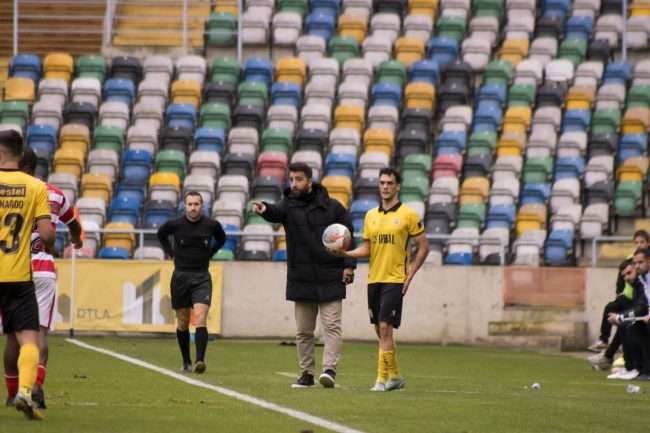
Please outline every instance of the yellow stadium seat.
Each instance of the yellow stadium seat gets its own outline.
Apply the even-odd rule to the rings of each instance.
[[[626,110],[622,120],[621,126],[623,134],[647,134],[650,123],[650,109],[646,107],[633,107]]]
[[[405,36],[398,39],[395,43],[396,60],[400,61],[408,67],[412,64],[422,59],[425,52],[425,44],[423,40],[418,38]]]
[[[35,99],[35,84],[31,79],[23,77],[12,77],[5,82],[4,95],[4,100],[9,101],[22,101],[30,103],[33,103]]]
[[[521,207],[518,212],[516,218],[516,230],[517,236],[521,236],[525,232],[529,230],[534,230],[545,229],[546,225],[546,215],[547,213],[546,206],[542,204],[526,204]]]
[[[646,1],[640,0],[642,1],[637,1],[639,0],[633,2],[628,6],[630,15],[630,17],[643,16],[650,16],[650,2],[646,0]]]
[[[364,150],[367,152],[381,152],[389,156],[389,158],[392,157],[394,149],[394,134],[392,130],[380,128],[369,128],[364,134],[363,138],[364,146]]]
[[[104,233],[104,246],[107,247],[123,248],[129,251],[129,256],[131,256],[135,245],[134,227],[130,223],[122,222],[113,222],[106,225],[103,229],[107,230],[116,231],[116,233]]]
[[[278,250],[286,250],[287,248],[285,231],[283,226],[280,226],[276,233],[278,235],[275,239],[275,249]]]
[[[636,181],[641,182],[645,179],[649,163],[648,157],[639,156],[626,159],[621,166],[618,167],[617,172],[617,179],[619,182],[632,181]]]
[[[521,156],[523,152],[526,142],[526,137],[527,137],[525,133],[503,133],[499,138],[497,142],[497,149],[496,147],[497,156]]]
[[[409,3],[409,13],[412,15],[423,15],[431,17],[433,20],[437,14],[438,0],[411,0]]]
[[[526,133],[530,127],[532,116],[532,109],[528,106],[515,106],[507,109],[502,122],[502,132],[507,133],[511,132],[518,133]]]
[[[72,55],[65,53],[51,53],[45,57],[43,62],[44,78],[47,79],[61,79],[69,83],[73,74],[74,68],[74,61]]]
[[[88,127],[80,124],[66,124],[61,129],[59,137],[60,148],[71,149],[76,149],[82,152],[84,156],[86,155],[89,147],[90,137],[90,133]]]
[[[574,86],[569,89],[567,96],[566,110],[581,109],[591,109],[596,93],[596,88],[589,86]]]
[[[286,57],[281,59],[276,63],[277,74],[276,81],[281,82],[295,83],[303,87],[306,77],[306,66],[303,60],[299,58]]]
[[[351,15],[345,14],[340,15],[338,19],[338,34],[343,37],[351,37],[355,39],[360,46],[366,37],[368,26],[367,20],[363,17],[359,16]]]
[[[489,192],[490,184],[488,179],[484,177],[470,177],[463,182],[460,192],[460,205],[476,203],[484,203],[487,201]]]
[[[55,173],[69,173],[74,175],[78,178],[80,178],[85,166],[85,154],[78,149],[74,148],[60,148],[55,152],[53,166]]]
[[[238,8],[238,4],[237,0],[217,0],[215,6],[214,11],[218,13],[230,13],[236,17],[238,16],[239,9]]]
[[[349,208],[351,193],[352,195],[352,181],[349,177],[343,176],[327,176],[322,179],[322,184],[327,190],[330,196],[331,197],[339,201],[345,208]]]
[[[426,109],[430,111],[434,111],[435,101],[435,89],[432,84],[424,82],[412,82],[406,86],[405,93],[406,108],[417,108]]]
[[[342,105],[337,107],[335,111],[335,128],[348,128],[357,130],[360,135],[363,131],[365,122],[365,111],[363,106],[346,106]]]
[[[150,176],[149,183],[150,187],[161,186],[163,185],[168,186],[174,186],[178,190],[180,190],[180,186],[181,184],[179,176],[175,173],[169,172],[157,172]]]
[[[521,62],[523,58],[528,56],[529,44],[529,39],[506,39],[503,43],[498,56],[499,60],[503,61],[507,61],[511,63],[514,68]]]
[[[611,243],[602,243],[599,248],[598,257],[607,260],[613,260],[620,261],[626,259],[636,248],[634,242],[615,242]]]
[[[197,110],[200,108],[201,96],[201,83],[194,80],[175,80],[172,84],[171,90],[172,102],[176,104],[188,104],[194,106]]]
[[[108,206],[110,202],[112,194],[112,180],[110,176],[106,174],[101,174],[87,173],[83,175],[81,182],[81,196],[85,198],[101,198],[106,204]]]

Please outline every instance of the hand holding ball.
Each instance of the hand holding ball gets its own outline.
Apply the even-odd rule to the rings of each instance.
[[[323,245],[331,254],[338,255],[342,255],[343,252],[348,250],[352,241],[352,237],[350,232],[347,227],[341,224],[336,223],[327,227],[323,233],[322,238]]]

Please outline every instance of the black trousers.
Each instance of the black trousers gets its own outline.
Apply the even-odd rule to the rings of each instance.
[[[632,303],[629,299],[622,295],[619,295],[615,300],[607,304],[604,309],[601,322],[600,333],[600,340],[606,343],[608,342],[611,334],[612,324],[607,320],[610,313],[620,312],[628,309],[632,307]]]
[[[637,369],[641,374],[650,375],[650,330],[648,325],[644,322],[636,322],[622,327],[623,331],[623,341],[626,369]],[[631,359],[628,361],[628,356]]]

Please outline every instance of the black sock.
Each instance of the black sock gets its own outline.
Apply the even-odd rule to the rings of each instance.
[[[182,331],[178,329],[176,330],[178,344],[180,349],[184,364],[191,364],[190,351],[190,334],[189,330]]]
[[[206,327],[197,327],[195,332],[196,354],[196,361],[204,361],[205,354],[208,340],[208,332]]]

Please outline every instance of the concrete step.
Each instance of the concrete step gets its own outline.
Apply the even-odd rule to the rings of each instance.
[[[505,348],[517,348],[527,350],[540,350],[558,352],[563,350],[562,342],[563,338],[560,336],[487,336],[489,337],[477,339],[476,344],[481,346]]]
[[[577,350],[584,349],[588,344],[588,326],[587,322],[570,320],[556,321],[548,320],[544,321],[540,320],[514,320],[510,321],[494,321],[488,323],[488,335],[491,337],[515,337],[515,342],[532,337],[560,337],[561,345],[560,343],[561,350]]]

